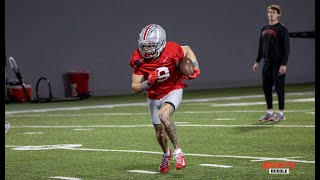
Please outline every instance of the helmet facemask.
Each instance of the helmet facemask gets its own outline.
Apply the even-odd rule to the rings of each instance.
[[[163,50],[166,44],[166,34],[164,30],[161,26],[154,24],[150,24],[143,29],[139,36],[138,45],[140,54],[145,58],[155,58],[160,56],[160,54]]]
[[[150,42],[141,42],[139,41],[138,43],[139,47],[139,51],[141,55],[145,58],[155,58],[160,56],[160,54],[163,50],[165,46],[165,41],[160,42],[156,43]]]

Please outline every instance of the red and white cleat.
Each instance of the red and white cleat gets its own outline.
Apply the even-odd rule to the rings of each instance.
[[[170,155],[166,157],[163,155],[162,159],[162,163],[161,161],[159,168],[160,172],[165,173],[167,173],[169,171],[170,167],[170,160],[172,156],[172,152],[170,149]]]
[[[186,163],[184,154],[182,153],[177,154],[175,155],[176,165],[176,169],[178,170],[186,167]]]

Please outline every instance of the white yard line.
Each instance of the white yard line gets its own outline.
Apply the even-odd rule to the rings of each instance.
[[[139,106],[145,106],[148,104],[146,103],[129,103],[125,104],[116,104],[104,105],[88,106],[70,107],[59,108],[41,109],[22,110],[18,111],[6,111],[5,114],[15,114],[19,113],[42,112],[59,111],[66,111],[77,110],[90,109],[107,108],[122,107]]]
[[[22,133],[18,133],[21,134],[33,134],[31,135],[36,134],[43,134],[43,132],[26,132]]]
[[[90,116],[124,116],[141,115],[145,115],[150,113],[92,113],[80,114],[76,113],[78,114],[33,114],[17,115],[13,114],[11,115],[6,115],[6,117],[73,117]]]
[[[272,161],[275,159],[273,158],[266,158],[266,159],[252,160],[250,161]],[[302,158],[298,156],[296,157],[284,157],[284,159],[295,158]]]
[[[315,126],[311,125],[270,125],[266,124],[260,125],[221,125],[205,124],[180,124],[176,126],[193,127],[273,127],[290,128],[315,128]]]
[[[15,114],[5,115],[6,118],[10,118],[29,117],[74,117],[93,116],[124,116],[143,115],[149,115],[148,111],[144,113],[98,113],[74,114],[27,114],[21,115]],[[217,111],[213,110],[214,111],[179,111],[174,113],[177,114],[202,114],[221,113],[264,113],[267,111],[263,110],[232,110],[228,111],[218,110]],[[314,110],[285,110],[285,112],[296,113],[304,112],[312,114],[314,114]]]
[[[11,126],[11,128],[70,128],[75,129],[92,128],[127,128],[144,127],[152,127],[152,125],[90,125],[86,126]]]
[[[80,131],[89,131],[94,129],[75,129],[73,130]]]
[[[313,125],[272,125],[268,124],[254,125],[251,124],[247,125],[224,125],[204,124],[187,124],[179,123],[175,125],[177,126],[190,127],[234,127],[272,127],[291,128],[315,128],[315,126]],[[11,128],[70,128],[74,129],[75,128],[129,128],[152,127],[152,125],[89,125],[87,126],[11,126]]]
[[[223,103],[207,104],[208,105],[209,105],[213,107],[222,107],[239,106],[251,106],[260,105],[264,105],[267,103],[264,101],[260,101],[262,102],[246,102],[230,103]],[[286,100],[286,102],[315,102],[315,98],[306,98],[302,99],[298,99]],[[276,102],[272,103],[274,104],[278,104],[277,100]]]
[[[159,174],[160,172],[149,171],[141,170],[128,170],[128,172],[138,173],[149,174]]]
[[[236,120],[236,118],[215,118],[214,120],[220,121],[229,120]]]
[[[69,177],[56,176],[52,177],[49,177],[53,179],[57,179],[70,180],[82,180],[79,178]]]
[[[315,112],[306,112],[306,114],[316,115],[315,114]]]
[[[265,113],[267,111],[265,110],[214,110],[210,111],[190,111],[176,112],[174,113],[189,114],[202,114],[219,113],[257,113],[261,112]],[[301,112],[314,112],[314,110],[284,110],[284,112],[300,113]]]
[[[89,106],[69,107],[58,108],[38,109],[23,110],[13,111],[5,111],[6,116],[7,115],[12,114],[24,113],[37,112],[41,112],[60,111],[64,111],[79,110],[88,109],[107,108],[123,107],[140,106],[145,106],[148,104],[145,102],[143,103],[131,103],[115,104],[101,105]],[[208,98],[200,98],[194,99],[184,100],[181,102],[204,102],[222,100],[233,100],[249,98],[261,98],[265,96],[261,95],[250,95],[248,96],[234,96],[228,97]],[[305,95],[314,95],[314,92],[298,92],[296,93],[286,93],[287,97],[289,95],[294,95],[298,96]]]
[[[262,94],[258,95],[252,95],[234,96],[225,97],[209,98],[201,98],[186,100],[181,101],[183,102],[206,102],[211,101],[228,100],[238,100],[242,99],[259,98],[264,98],[264,95],[260,95]],[[290,93],[286,93],[286,96],[299,96],[308,95],[312,95],[316,94],[312,91],[307,91],[309,92],[300,92]],[[274,93],[273,96],[276,96]]]
[[[106,152],[115,152],[130,153],[134,153],[155,154],[162,154],[162,152],[149,151],[135,150],[114,150],[102,149],[82,148],[78,148],[82,146],[81,144],[60,144],[58,145],[52,145],[32,146],[19,146],[7,145],[4,147],[8,148],[12,148],[15,150],[39,150],[60,149],[70,150],[85,151]],[[222,158],[233,158],[242,159],[263,160],[268,159],[293,162],[297,162],[313,164],[315,163],[315,161],[299,160],[298,160],[291,158],[277,158],[265,157],[245,156],[225,155],[219,155],[201,154],[197,154],[183,153],[187,156],[205,157]]]
[[[228,168],[232,168],[233,166],[222,165],[214,164],[200,164],[200,166],[206,166],[211,167],[215,167]]]

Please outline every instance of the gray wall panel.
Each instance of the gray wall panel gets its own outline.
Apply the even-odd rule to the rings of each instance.
[[[202,89],[228,87],[235,87],[261,84],[261,73],[255,74],[251,69],[257,53],[259,33],[261,27],[267,22],[266,7],[275,1],[282,7],[283,13],[281,20],[290,31],[314,30],[315,20],[315,0],[304,0],[259,1],[247,0],[239,1],[235,0],[223,1],[201,0],[197,1],[185,0],[167,0],[159,1],[139,0],[135,1],[127,0],[32,0],[5,0],[5,20],[6,46],[7,56],[13,56],[16,60],[24,77],[28,83],[35,87],[37,79],[41,76],[47,77],[51,82],[54,97],[65,97],[63,74],[72,70],[90,70],[90,89],[96,96],[115,94],[130,94],[131,72],[129,61],[131,54],[137,46],[138,34],[144,26],[150,23],[157,23],[166,29],[168,41],[176,41],[182,45],[187,44],[195,51],[201,67],[201,74],[199,79],[187,82],[189,89]],[[291,39],[291,53],[288,65],[287,83],[314,82],[315,49],[314,39]],[[8,75],[13,79],[14,75],[8,68]]]

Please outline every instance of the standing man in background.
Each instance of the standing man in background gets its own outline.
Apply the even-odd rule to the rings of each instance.
[[[267,106],[267,114],[258,120],[262,121],[281,121],[285,120],[284,109],[285,93],[284,89],[285,85],[285,75],[287,70],[287,66],[288,58],[290,52],[289,35],[287,28],[278,21],[281,15],[281,8],[277,5],[271,5],[267,7],[267,12],[269,23],[262,27],[260,36],[258,56],[254,65],[253,66],[253,71],[256,72],[259,70],[259,63],[263,58],[263,67],[262,71],[263,83],[263,89]],[[279,106],[278,113],[274,115],[272,100],[273,102],[272,89],[273,85],[274,85],[277,93]]]

